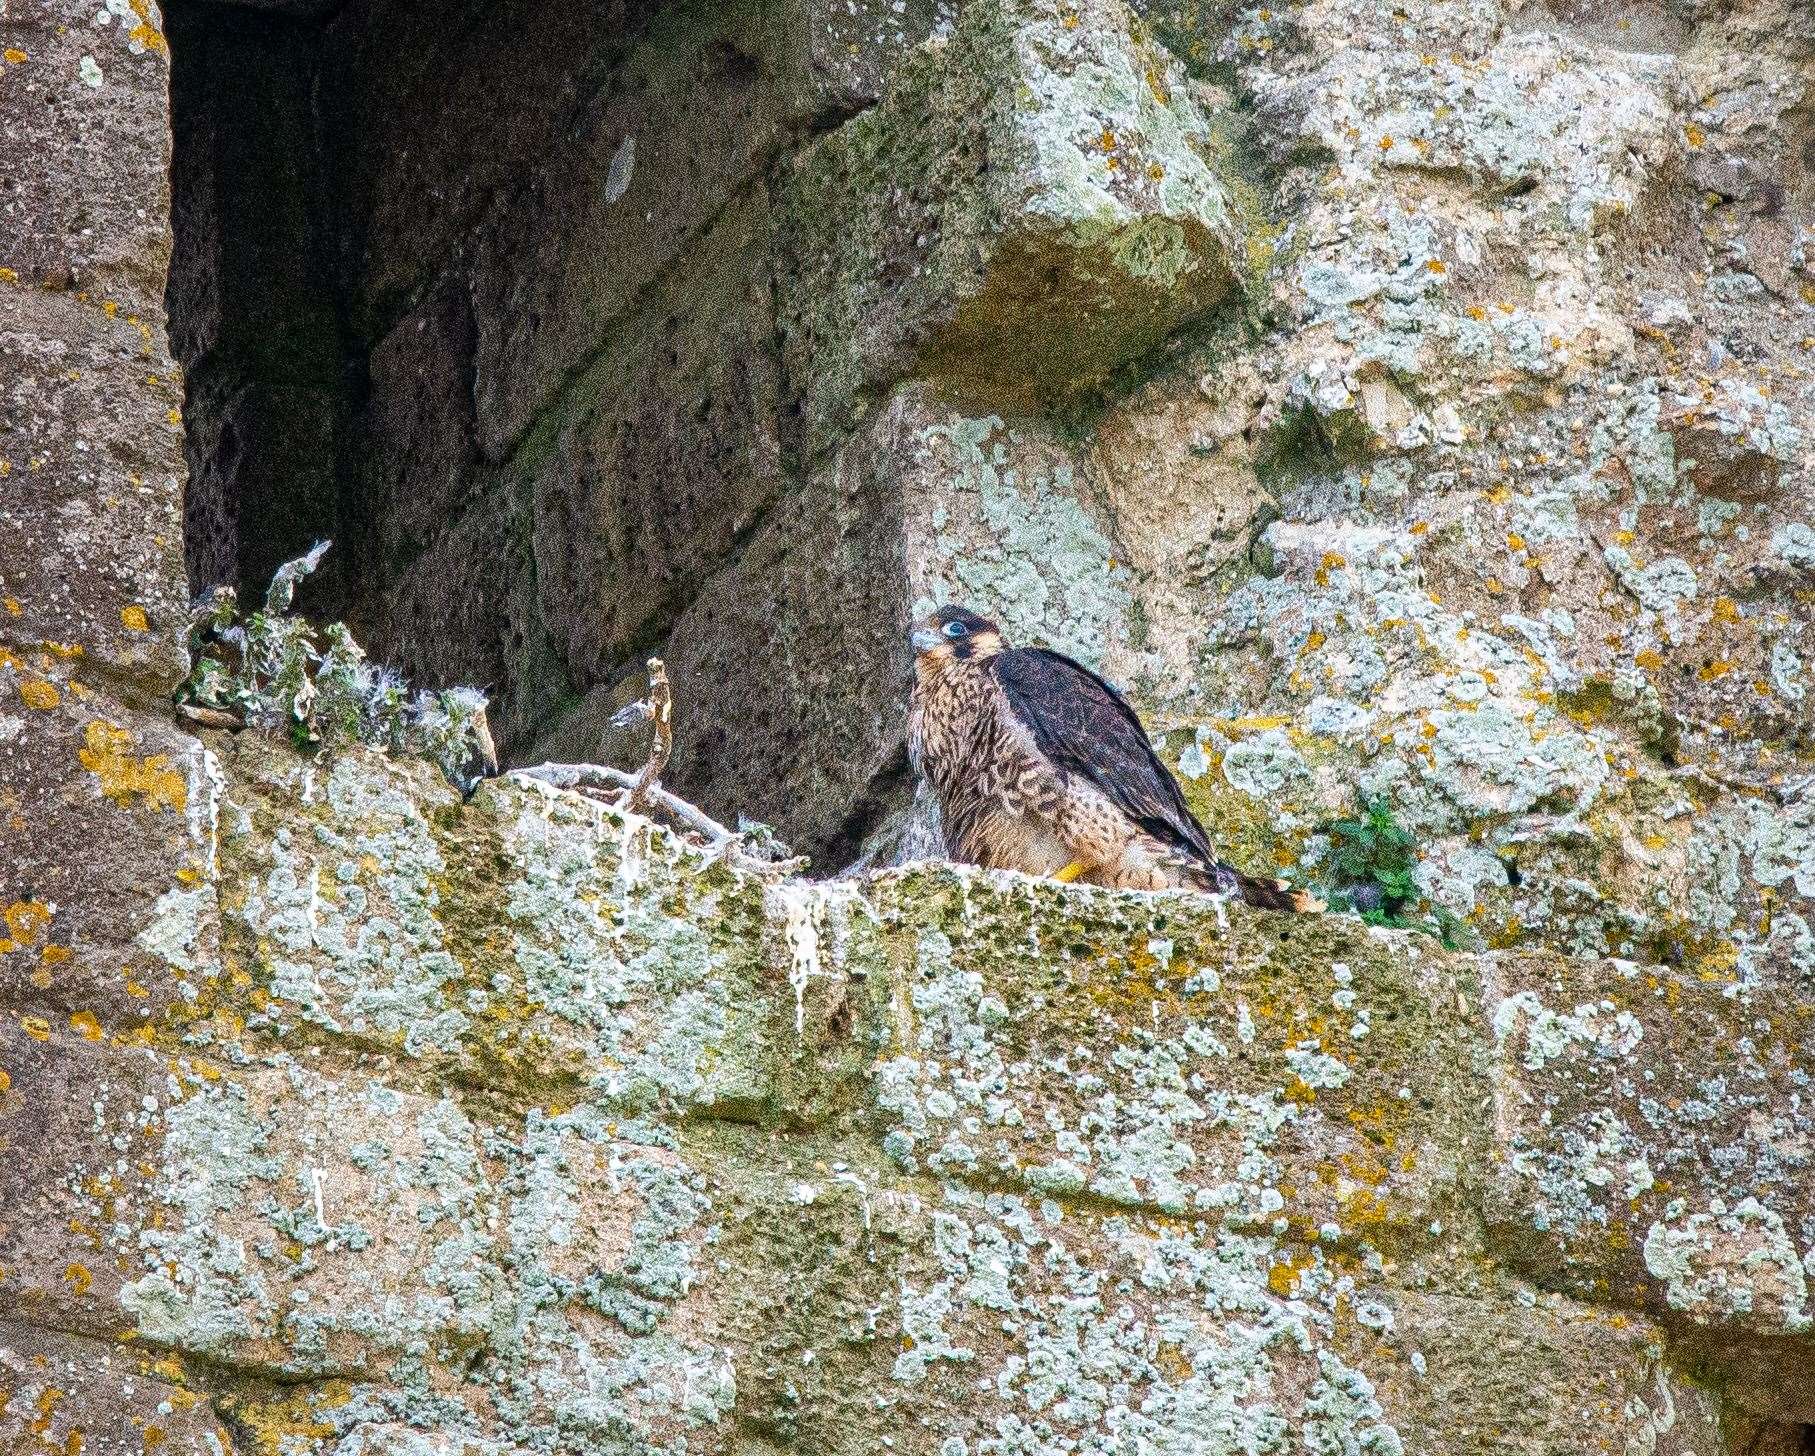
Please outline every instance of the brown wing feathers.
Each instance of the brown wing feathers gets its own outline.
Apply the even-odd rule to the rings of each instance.
[[[1186,804],[1176,782],[1155,755],[1134,711],[1110,684],[1074,660],[1046,649],[1020,648],[1001,653],[989,661],[990,668],[1016,715],[1026,724],[1039,748],[1055,766],[1089,780],[1146,832],[1207,862],[1214,859],[1206,834]]]
[[[1078,662],[1046,649],[1018,648],[993,656],[988,666],[1017,717],[1026,725],[1039,748],[1056,767],[1087,779],[1145,832],[1204,867],[1210,888],[1226,889],[1231,878],[1248,903],[1265,908],[1304,910],[1318,907],[1306,896],[1277,882],[1252,878],[1217,862],[1204,829],[1191,811],[1175,779],[1154,752],[1138,717],[1113,686]]]

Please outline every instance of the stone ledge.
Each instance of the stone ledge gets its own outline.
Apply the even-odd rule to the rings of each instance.
[[[1578,1392],[1596,1389],[1614,1451],[1678,1409],[1685,1449],[1714,1456],[1714,1410],[1657,1354],[1679,1340],[1702,1363],[1719,1335],[1738,1411],[1776,1421],[1805,1418],[1777,1371],[1809,1358],[1810,1337],[1791,1316],[1811,1221],[1774,1120],[1792,1117],[1804,1050],[1787,1024],[1746,1086],[1679,1127],[1631,1113],[1637,1084],[1669,1086],[1688,1039],[1736,1043],[1760,1018],[1717,986],[1614,963],[1443,952],[1432,940],[1335,919],[1263,915],[1192,896],[1113,894],[930,864],[829,884],[762,885],[641,822],[574,795],[495,781],[465,805],[427,769],[359,752],[317,764],[246,734],[219,742],[218,961],[169,971],[190,989],[157,1029],[96,1037],[39,1021],[8,1024],[2,1114],[27,1196],[0,1261],[27,1320],[121,1337],[245,1375],[320,1383],[310,1418],[357,1450],[408,1450],[415,1434],[460,1433],[479,1449],[588,1449],[608,1428],[725,1451],[751,1422],[841,1452],[876,1429],[927,1452],[955,1432],[1019,1429],[1170,1440],[1210,1419],[1245,1440],[1362,1438],[1361,1450],[1477,1451],[1481,1422],[1499,1421],[1517,1451],[1551,1451]],[[1610,1122],[1672,1183],[1615,1199],[1580,1131]],[[1477,1388],[1483,1359],[1545,1394],[1515,1417]],[[1731,1148],[1749,1148],[1752,1204],[1717,1213]],[[1545,1253],[1563,1197],[1582,1217],[1562,1262]],[[422,1401],[423,1358],[446,1373],[432,1419]],[[68,1126],[25,1135],[48,1104]]]

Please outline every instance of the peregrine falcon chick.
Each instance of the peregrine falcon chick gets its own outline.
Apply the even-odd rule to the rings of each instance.
[[[1118,888],[1193,888],[1220,894],[1238,893],[1252,906],[1303,912],[1323,909],[1322,904],[1276,880],[1251,877],[1220,862],[1172,776],[1156,755],[1136,714],[1113,687],[1087,668],[1055,651],[1008,647],[996,624],[962,608],[947,606],[931,615],[912,634],[917,667],[909,718],[909,748],[916,767],[939,798],[949,850],[959,861]]]

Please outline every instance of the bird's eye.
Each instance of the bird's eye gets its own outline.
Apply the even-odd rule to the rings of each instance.
[[[948,638],[958,639],[967,634],[968,629],[962,621],[952,621],[945,624],[943,631]]]

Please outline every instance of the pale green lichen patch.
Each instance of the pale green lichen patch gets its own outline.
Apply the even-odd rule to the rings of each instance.
[[[1086,487],[1070,455],[1042,427],[954,414],[922,431],[915,463],[939,479],[943,500],[930,515],[928,559],[937,565],[937,577],[919,580],[917,611],[955,600],[994,617],[1015,642],[1046,644],[1097,667],[1105,649],[1126,636],[1130,601],[1127,570],[1116,565],[1114,547],[1086,506]]]
[[[1803,1186],[1783,1098],[1718,1065],[1694,1084],[1663,1084],[1678,1016],[1718,1011],[1721,988],[1648,980],[1640,967],[1449,955],[1428,938],[1322,917],[1263,915],[1189,894],[1123,895],[937,865],[824,884],[757,880],[639,817],[536,784],[496,781],[465,803],[429,769],[358,752],[311,764],[245,737],[221,748],[220,877],[215,889],[225,967],[201,964],[166,1033],[188,1047],[143,1120],[156,1131],[119,1306],[144,1343],[284,1381],[344,1379],[346,1398],[315,1408],[318,1436],[352,1451],[406,1449],[410,1434],[455,1429],[499,1453],[717,1450],[748,1424],[845,1451],[855,1405],[897,1431],[906,1413],[977,1450],[1009,1438],[1032,1450],[1216,1436],[1228,1449],[1399,1452],[1434,1419],[1419,1392],[1442,1353],[1409,1340],[1429,1280],[1502,1283],[1495,1259],[1570,1289],[1636,1276],[1658,1317],[1775,1339],[1801,1337],[1800,1211],[1775,1193],[1737,1199],[1696,1170],[1731,1167],[1755,1189]]]

